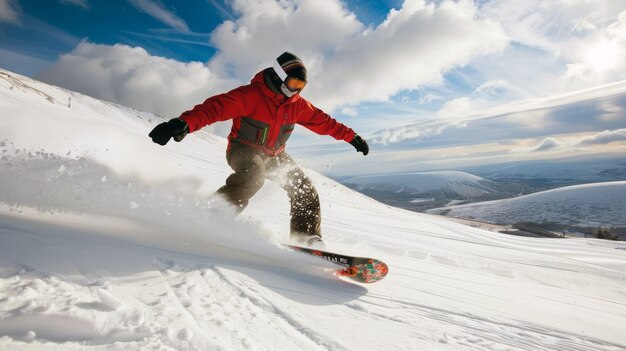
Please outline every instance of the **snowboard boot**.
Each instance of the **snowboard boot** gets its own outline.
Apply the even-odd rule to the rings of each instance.
[[[321,236],[319,235],[296,234],[292,233],[290,237],[291,242],[297,245],[305,246],[309,248],[320,249],[325,249],[325,244],[323,241]]]

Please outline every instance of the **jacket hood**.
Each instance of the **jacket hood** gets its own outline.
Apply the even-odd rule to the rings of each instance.
[[[292,103],[302,98],[299,94],[295,94],[288,99],[284,94],[275,92],[266,84],[264,75],[266,70],[273,68],[268,68],[259,72],[253,77],[251,81],[251,85],[256,86],[263,92],[263,94],[276,101],[279,103]]]

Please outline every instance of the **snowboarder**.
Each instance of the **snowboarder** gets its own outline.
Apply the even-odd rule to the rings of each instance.
[[[227,93],[210,97],[201,104],[175,118],[156,126],[149,135],[156,144],[164,145],[172,138],[179,143],[187,134],[219,121],[233,120],[226,156],[228,164],[235,171],[226,180],[226,184],[216,191],[240,212],[246,207],[250,199],[262,186],[266,178],[271,176],[281,169],[285,170],[281,180],[290,200],[291,208],[291,240],[310,245],[321,244],[321,218],[319,197],[311,181],[283,149],[297,123],[321,135],[330,135],[336,139],[348,142],[365,155],[370,151],[367,142],[348,127],[338,122],[299,95],[307,83],[307,71],[302,61],[294,54],[285,52],[275,60],[273,66],[265,69],[255,75],[250,84],[239,87]]]

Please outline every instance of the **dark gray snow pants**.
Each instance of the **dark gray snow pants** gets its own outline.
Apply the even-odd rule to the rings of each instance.
[[[291,216],[290,227],[292,238],[304,235],[314,235],[321,236],[321,214],[319,197],[311,181],[288,154],[284,152],[274,157],[268,155],[261,151],[249,146],[233,143],[227,153],[227,162],[234,171],[226,180],[226,184],[216,192],[221,195],[241,212],[247,206],[249,201],[263,186],[265,179],[271,179],[279,181],[289,197],[291,208],[290,212]]]

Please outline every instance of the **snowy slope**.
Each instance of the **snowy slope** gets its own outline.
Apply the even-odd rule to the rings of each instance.
[[[468,198],[478,197],[490,194],[499,194],[500,192],[497,188],[497,184],[486,179],[463,172],[455,171],[438,171],[434,172],[420,172],[396,174],[372,175],[366,175],[347,178],[342,179],[342,183],[353,185],[356,190],[361,191],[371,190],[385,192],[403,193],[418,196],[429,196],[434,199],[439,198],[449,198],[453,197]]]
[[[395,209],[372,200],[310,171],[321,196],[325,237],[332,249],[378,256],[391,265],[390,275],[380,283],[364,286],[346,283],[330,276],[314,258],[284,250],[274,243],[286,239],[288,224],[288,199],[277,183],[269,181],[238,220],[232,220],[207,199],[230,172],[224,160],[225,140],[206,133],[194,133],[181,142],[159,147],[145,136],[160,118],[86,97],[0,71],[0,349],[7,350],[227,350],[238,349],[271,350],[625,350],[623,327],[626,317],[626,248],[625,244],[588,239],[547,240],[505,236],[453,223],[439,217]]]
[[[592,226],[603,226],[626,227],[626,181],[615,181],[617,182],[594,183],[560,188],[509,199],[473,204],[453,206],[445,208],[429,210],[430,213],[440,213],[445,210],[449,215],[459,217],[470,217],[497,223],[512,224],[519,222],[548,222],[585,227]]]

